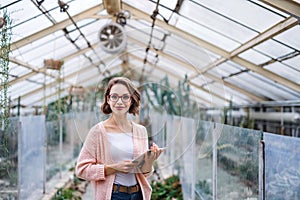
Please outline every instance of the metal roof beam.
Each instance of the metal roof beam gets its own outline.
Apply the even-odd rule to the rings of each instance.
[[[221,79],[209,73],[206,73],[204,76],[216,82],[218,82],[223,85],[232,89],[239,92],[240,93],[245,95],[251,99],[258,102],[264,101],[268,100],[267,99],[260,97],[239,87],[235,85]]]
[[[148,62],[147,64],[148,64],[152,67],[167,74],[172,76],[179,80],[182,80],[184,77],[179,76],[179,75],[172,72],[164,69],[164,68],[157,65],[155,65],[152,63]],[[128,53],[128,56],[133,59],[143,62],[143,59],[137,56],[130,53]],[[198,95],[197,98],[201,100],[202,102],[204,101],[207,105],[207,103],[211,103],[210,102],[203,98],[200,98]],[[208,91],[202,88],[198,88],[201,90],[205,92],[206,92]],[[228,101],[222,97],[221,99],[225,101]],[[210,95],[215,95],[213,94],[212,94],[209,92]],[[151,74],[154,75],[154,74],[155,73]]]
[[[31,103],[30,105],[33,105],[39,102],[43,102],[45,98],[46,99],[52,97],[58,94],[58,92],[66,92],[64,91],[69,90],[69,87],[66,87],[66,88],[59,90],[61,91],[57,91],[54,93],[50,94],[45,97],[39,99]],[[82,85],[82,83],[89,81],[92,79],[96,78],[100,75],[98,74],[94,74],[90,77],[88,77],[82,81],[77,85]],[[120,65],[115,65],[117,66],[114,66],[110,68],[111,70],[116,68]],[[84,71],[88,70],[86,69],[89,68],[90,70],[90,67],[84,68]],[[76,71],[75,74],[76,75],[77,75]],[[71,76],[74,76],[74,72],[73,75]]]
[[[64,81],[70,85],[74,85],[74,84],[70,82],[69,83],[67,79],[70,79],[78,75],[79,74],[84,72],[92,68],[93,65],[90,65],[84,68],[79,69],[79,70],[72,73],[64,77],[63,78]],[[38,92],[41,92],[44,88],[45,87],[42,87],[38,88],[32,91],[28,92],[21,96],[24,98],[27,98],[31,96],[32,95],[33,95]],[[48,87],[52,87],[56,85],[57,83],[58,82],[54,81],[50,83],[45,86],[46,88]],[[105,59],[105,61],[107,61],[111,59],[112,58],[114,58],[114,56],[110,56],[110,57]],[[99,64],[102,62],[100,61],[97,63],[95,64]],[[17,99],[18,98],[14,99],[13,100],[13,101]],[[99,76],[99,74],[96,75]]]
[[[73,22],[69,19],[67,19],[47,28],[40,31],[36,33],[23,38],[11,44],[11,51],[15,50],[30,43],[57,31],[61,30],[66,27],[73,24]],[[72,17],[72,18],[74,21],[75,22],[88,18],[93,18],[94,15],[99,12],[103,10],[104,8],[103,4],[98,5],[100,6],[96,6],[86,10]]]
[[[300,18],[300,4],[295,1],[291,0],[260,0],[260,1],[277,9],[296,17]]]
[[[201,103],[203,106],[203,104],[208,105],[206,104],[210,104],[212,103],[202,97],[199,96],[194,94],[193,92],[191,95],[193,98],[197,103]],[[160,77],[156,76],[158,75],[153,74],[150,76],[158,80],[159,81],[161,80]],[[170,83],[173,88],[173,90],[176,86],[176,85],[170,82]],[[137,59],[141,59],[139,58],[135,56]],[[151,65],[153,65],[152,62]],[[133,56],[132,58],[134,59]],[[158,70],[160,70],[159,68]],[[204,102],[206,103],[203,103]]]
[[[230,57],[232,57],[236,56],[241,53],[271,38],[299,24],[297,19],[292,17],[289,17],[278,23],[272,27],[261,33],[255,37],[250,40],[231,52],[230,55]]]
[[[191,34],[165,23],[165,22],[159,19],[156,20],[156,25],[161,27],[168,31],[186,39],[197,44],[202,47],[217,54],[218,54],[227,59],[229,59],[238,64],[242,66],[266,77],[267,77],[273,81],[281,84],[285,86],[298,92],[300,92],[300,85],[283,77],[276,74],[272,72],[262,68],[244,59],[237,56],[231,57],[230,53],[218,47]],[[152,21],[148,14],[136,9],[133,7],[125,3],[123,3],[123,8],[131,11],[131,13],[139,18],[149,22],[151,23]]]
[[[257,101],[264,101],[267,99],[262,98],[251,93],[230,83],[223,80],[211,74],[206,73],[206,74],[202,76],[205,76],[215,81],[225,85],[226,86],[234,90],[236,90],[243,94],[247,96],[251,99]],[[178,63],[179,65],[192,70],[195,71],[196,71],[197,76],[188,77],[189,80],[193,79],[200,75],[197,71],[199,69],[195,69],[195,67],[181,60],[176,57],[170,55],[164,52],[160,51],[155,51],[155,49],[152,49],[153,51],[159,55],[172,61],[173,62]],[[146,44],[143,43],[129,36],[128,35],[128,40],[133,42],[139,45],[139,46],[143,46],[146,47]],[[198,85],[198,89],[200,89],[206,92],[211,93],[213,93],[211,91],[207,91],[207,90],[203,88]],[[174,74],[172,72],[161,69],[162,70],[167,73],[172,74]],[[223,99],[227,101],[227,100],[223,98]],[[182,79],[182,77],[179,78]]]
[[[9,84],[14,84],[25,80],[37,74],[38,73],[42,73],[47,76],[57,79],[58,77],[55,76],[46,72],[44,68],[39,68],[39,69],[32,66],[27,63],[24,62],[16,59],[17,58],[11,57],[9,58],[10,62],[14,63],[29,69],[33,71],[26,74],[11,81],[10,82]],[[91,50],[90,47],[86,47],[86,48],[80,50],[65,57],[60,59],[61,60],[62,60],[65,62],[83,54]],[[91,45],[94,49],[98,44],[99,43],[94,43],[96,44]]]
[[[221,96],[200,86],[194,83],[191,83],[189,79],[189,84],[206,93],[210,95],[210,96],[214,96],[226,102],[228,102],[230,101]],[[179,76],[179,75],[167,70],[166,70],[159,66],[148,62],[148,64],[157,69],[166,73],[167,74],[172,76],[179,80],[182,80],[184,77]],[[139,60],[143,62],[143,59],[136,56],[132,54],[129,54],[129,56],[135,59]],[[161,52],[163,55],[164,57],[165,55],[165,53]],[[205,100],[206,102],[211,103],[206,100]],[[178,60],[181,62],[183,61]],[[185,63],[182,64],[186,65]]]
[[[27,79],[36,74],[41,73],[46,75],[52,78],[57,79],[58,77],[46,72],[44,68],[39,68],[39,69],[32,66],[27,63],[24,62],[17,59],[13,57],[11,57],[9,58],[10,62],[17,64],[26,68],[32,70],[32,72],[26,74],[14,79],[8,83],[11,85]]]

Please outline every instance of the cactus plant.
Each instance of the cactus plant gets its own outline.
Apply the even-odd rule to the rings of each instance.
[[[171,115],[187,116],[191,116],[196,112],[192,112],[192,108],[195,108],[195,102],[193,103],[190,98],[190,86],[188,83],[188,78],[186,74],[183,81],[178,81],[178,85],[176,90],[172,90],[167,76],[161,80],[159,84],[157,83],[151,83],[146,85],[144,89],[147,99],[150,104],[156,111],[161,112],[165,109],[167,113]]]

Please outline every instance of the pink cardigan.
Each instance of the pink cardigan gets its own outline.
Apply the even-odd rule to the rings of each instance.
[[[109,143],[103,123],[101,122],[92,127],[88,134],[77,160],[77,163],[75,171],[78,177],[93,182],[95,190],[95,199],[100,200],[110,200],[111,198],[112,188],[115,177],[115,174],[105,176],[104,171],[104,164],[109,164],[113,163],[111,156],[110,150]],[[134,158],[146,151],[148,148],[148,137],[146,128],[143,126],[132,122],[133,126],[133,140]],[[144,200],[150,200],[151,196],[152,189],[146,177],[152,173],[146,174],[142,174],[138,173],[136,176],[138,182],[141,187],[142,192]]]

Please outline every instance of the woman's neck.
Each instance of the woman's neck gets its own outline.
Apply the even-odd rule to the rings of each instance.
[[[117,125],[127,125],[129,122],[129,120],[128,120],[126,115],[115,115],[113,114],[110,118],[113,120],[111,121]]]
[[[128,120],[126,115],[124,116],[119,116],[113,115],[109,118],[111,118],[111,122],[121,130],[124,132],[131,132],[132,128],[132,125],[130,121]]]

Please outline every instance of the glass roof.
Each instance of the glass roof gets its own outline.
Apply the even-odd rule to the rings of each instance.
[[[39,106],[58,98],[57,82],[61,77],[61,96],[68,95],[69,89],[72,85],[88,87],[97,85],[108,74],[122,72],[134,80],[138,80],[138,76],[143,76],[145,81],[158,81],[167,76],[175,89],[187,74],[194,98],[203,107],[226,106],[230,100],[235,105],[244,105],[270,101],[288,101],[300,99],[300,28],[299,24],[300,12],[299,0],[290,5],[288,1],[279,5],[275,3],[266,4],[262,1],[254,0],[245,1],[235,0],[222,1],[218,0],[195,0],[183,1],[163,0],[159,1],[151,0],[123,0],[120,13],[124,15],[125,24],[122,24],[126,35],[126,47],[124,51],[116,53],[108,53],[100,47],[99,33],[102,28],[116,21],[116,17],[107,13],[102,1],[86,0],[75,0],[65,1],[68,10],[63,11],[56,1],[0,0],[0,17],[7,13],[11,21],[11,47],[9,69],[9,96],[14,103],[20,95],[22,105],[31,106]],[[60,71],[45,68],[44,63],[45,59],[63,60],[63,65]],[[157,6],[158,12],[154,13]]]

